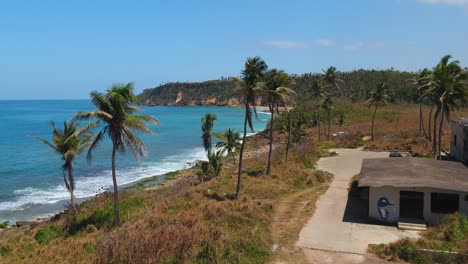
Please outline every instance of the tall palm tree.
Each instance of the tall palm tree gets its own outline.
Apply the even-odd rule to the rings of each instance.
[[[371,108],[373,104],[375,106],[374,111],[372,119],[371,136],[371,140],[374,141],[374,129],[375,119],[376,113],[380,103],[382,103],[386,104],[390,97],[389,92],[389,88],[387,84],[385,83],[379,83],[375,88],[375,89],[370,92],[370,98],[365,102],[369,104],[369,108]]]
[[[431,86],[425,93],[430,95],[434,98],[436,106],[436,112],[434,116],[433,133],[433,156],[435,160],[437,156],[441,159],[441,140],[443,124],[445,116],[449,117],[452,109],[459,107],[467,101],[467,94],[464,82],[466,78],[466,74],[462,69],[457,60],[449,61],[452,57],[449,55],[445,55],[435,68],[432,75]],[[439,131],[437,132],[437,124],[436,123],[439,118]],[[438,133],[438,145],[437,142],[437,134]]]
[[[328,91],[331,95],[332,93],[331,89],[335,88],[339,91],[341,90],[340,85],[344,82],[342,78],[339,75],[337,70],[334,66],[330,66],[327,70],[321,70],[323,71],[322,78],[321,78],[324,84],[331,90]]]
[[[81,128],[79,128],[76,122],[71,121],[69,122],[64,122],[63,129],[57,127],[54,122],[50,122],[52,129],[52,143],[36,136],[30,136],[45,144],[55,151],[59,155],[63,161],[62,169],[63,171],[63,176],[66,188],[70,194],[71,208],[72,213],[76,212],[75,198],[74,194],[75,186],[75,182],[73,174],[73,163],[76,157],[91,145],[91,140],[94,134],[88,130],[94,126],[92,123]],[[68,175],[68,180],[65,175],[66,171]]]
[[[291,102],[291,96],[289,96],[295,92],[292,89],[287,87],[292,83],[292,79],[288,74],[281,70],[273,69],[266,73],[265,81],[261,91],[266,94],[267,102],[271,116],[270,115],[269,142],[269,151],[267,167],[267,176],[271,175],[271,158],[272,154],[273,134],[273,124],[275,110],[279,114],[278,107],[283,106],[287,108],[289,100]]]
[[[258,83],[263,80],[264,74],[268,67],[264,60],[259,57],[254,57],[252,58],[247,58],[245,63],[244,68],[241,73],[241,77],[238,81],[242,88],[243,97],[245,110],[244,127],[242,142],[240,150],[239,159],[239,165],[237,185],[235,199],[238,199],[240,195],[241,183],[243,153],[245,147],[247,131],[247,125],[253,132],[252,113],[252,107],[256,114],[256,100],[258,88]]]
[[[227,156],[232,158],[232,159],[235,165],[235,156],[234,156],[239,150],[241,146],[239,133],[233,129],[229,128],[223,133],[219,133],[215,132],[211,133],[216,137],[220,139],[222,141],[217,142],[216,147],[222,150],[222,153],[226,153]]]
[[[322,106],[322,99],[328,95],[328,94],[325,90],[325,86],[324,86],[322,81],[317,81],[317,80],[312,83],[311,89],[312,97],[315,98],[316,102],[315,109],[316,107],[317,115],[318,136],[319,143],[321,140],[321,132],[320,125],[321,121],[320,118],[320,114]]]
[[[89,112],[79,112],[74,115],[76,119],[84,120],[95,119],[94,124],[104,126],[97,134],[88,151],[87,159],[91,161],[93,152],[106,135],[112,140],[112,175],[114,195],[114,223],[116,226],[120,225],[120,220],[118,194],[118,188],[116,174],[116,151],[124,151],[129,147],[139,163],[142,157],[148,153],[146,147],[140,138],[135,133],[135,131],[150,134],[155,134],[145,125],[148,123],[159,124],[158,120],[152,116],[134,113],[141,110],[134,105],[139,103],[139,99],[133,92],[133,82],[126,84],[113,84],[104,94],[96,91],[91,92],[90,96],[92,103],[96,106],[96,110]]]
[[[330,96],[327,96],[322,105],[322,109],[324,110],[327,115],[328,127],[327,139],[330,140],[330,136],[331,132],[330,133],[331,127],[331,122],[333,110],[333,101]]]
[[[214,125],[214,121],[218,120],[217,119],[216,115],[215,115],[211,113],[207,113],[201,120],[202,124],[202,138],[203,144],[205,151],[207,151],[211,150],[212,146],[211,135],[211,130],[213,129]]]
[[[431,71],[426,68],[422,70],[415,76],[416,77],[410,79],[411,83],[413,83],[417,87],[419,94],[418,103],[419,101],[419,134],[421,135],[425,134],[424,135],[427,139],[428,137],[425,130],[423,118],[422,104],[425,90],[429,89],[430,87],[430,81]]]

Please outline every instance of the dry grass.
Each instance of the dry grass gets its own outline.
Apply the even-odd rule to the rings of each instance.
[[[280,248],[290,248],[302,225],[313,209],[315,200],[327,185],[329,177],[310,168],[320,154],[308,139],[291,150],[290,162],[284,163],[284,138],[280,137],[275,146],[273,167],[271,177],[264,176],[266,161],[264,147],[267,139],[260,135],[249,139],[249,158],[245,160],[241,198],[237,200],[230,199],[235,191],[236,181],[236,166],[228,163],[223,171],[222,176],[207,182],[199,182],[195,170],[186,171],[173,183],[156,189],[152,188],[143,191],[139,187],[121,193],[121,210],[124,223],[120,228],[112,228],[112,198],[110,194],[102,195],[85,203],[80,206],[80,214],[72,221],[67,213],[61,215],[52,221],[44,223],[34,229],[22,231],[18,229],[7,231],[0,236],[0,263],[263,263],[276,256],[272,251],[272,244],[280,244]],[[283,227],[273,220],[280,216],[291,223]],[[290,201],[295,205],[290,208],[286,206]],[[284,241],[279,237],[288,237]],[[307,199],[307,204],[300,204]],[[277,251],[281,255],[285,251]]]

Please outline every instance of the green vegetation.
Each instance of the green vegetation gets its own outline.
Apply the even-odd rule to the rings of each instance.
[[[120,220],[118,190],[116,175],[116,165],[115,161],[116,151],[123,150],[127,147],[131,149],[138,162],[141,156],[146,155],[147,151],[144,144],[134,131],[145,133],[154,134],[151,130],[146,127],[146,123],[152,123],[159,124],[158,120],[149,115],[133,114],[140,109],[133,105],[139,102],[138,98],[133,92],[133,83],[127,84],[115,84],[103,94],[97,91],[91,92],[91,100],[97,109],[90,112],[82,112],[76,113],[74,118],[83,120],[98,119],[90,124],[96,126],[104,124],[103,128],[96,136],[88,151],[88,159],[91,159],[93,150],[99,145],[105,135],[108,135],[112,142],[112,171],[114,202],[114,222],[116,226],[120,225]]]
[[[217,119],[216,115],[215,115],[211,113],[207,113],[201,120],[202,124],[202,140],[205,151],[209,152],[212,148],[211,134],[214,126],[214,121],[218,120]]]
[[[245,113],[243,135],[239,156],[239,161],[238,178],[235,198],[238,199],[240,195],[241,185],[241,181],[243,161],[243,156],[246,142],[247,130],[247,125],[253,132],[252,113],[251,107],[256,114],[257,94],[257,87],[259,82],[263,81],[264,76],[266,71],[268,67],[266,63],[259,57],[255,57],[253,58],[247,58],[242,73],[242,78],[237,80],[240,85],[241,85],[245,109]]]
[[[292,83],[292,79],[290,78],[288,74],[283,71],[275,69],[272,69],[265,74],[265,79],[261,88],[260,92],[266,95],[266,99],[269,110],[271,115],[270,119],[269,134],[269,152],[267,166],[267,175],[270,176],[271,174],[271,160],[273,140],[273,129],[274,115],[275,111],[279,112],[278,108],[282,106],[287,108],[288,104],[293,100],[291,95],[295,94],[293,90],[287,87]]]
[[[76,122],[71,121],[69,122],[64,122],[63,130],[57,127],[54,122],[50,123],[52,130],[52,142],[40,138],[35,136],[30,136],[45,144],[54,150],[60,156],[63,161],[62,169],[66,188],[70,194],[71,205],[70,207],[73,212],[76,212],[74,191],[75,187],[75,183],[73,173],[73,163],[75,158],[91,146],[91,138],[95,135],[88,130],[96,126],[96,124],[89,124],[79,129]],[[66,171],[68,174],[68,181],[65,175]]]
[[[213,132],[212,134],[220,140],[216,145],[217,148],[221,149],[224,154],[225,152],[227,156],[231,158],[235,165],[235,154],[238,153],[241,145],[240,140],[240,136],[238,132],[233,129],[229,128],[229,129],[225,130],[225,133],[219,133]]]
[[[456,213],[445,217],[441,224],[435,227],[431,228],[424,232],[423,237],[417,240],[405,239],[386,245],[382,244],[376,245],[370,245],[370,250],[379,257],[391,261],[397,261],[401,260],[413,263],[466,263],[468,260],[468,218],[462,214]],[[447,252],[455,252],[455,254],[445,253]]]
[[[378,107],[380,103],[386,104],[389,102],[387,102],[390,98],[388,85],[384,83],[379,83],[374,90],[370,92],[370,98],[365,102],[370,104],[369,105],[369,109],[373,105],[375,106],[374,111],[373,118],[372,116],[371,136],[371,140],[374,141],[374,130],[375,118],[377,111]]]
[[[53,225],[51,225],[47,227],[39,230],[35,235],[34,238],[40,245],[48,245],[51,240],[61,235],[61,232]]]
[[[0,224],[0,229],[3,229],[9,226],[9,221],[5,221],[1,223]]]

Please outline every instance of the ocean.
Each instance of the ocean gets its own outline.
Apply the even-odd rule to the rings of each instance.
[[[64,120],[70,120],[75,112],[94,110],[93,105],[87,100],[44,100],[42,101],[0,101],[0,170],[0,223],[7,220],[12,223],[18,220],[27,220],[49,216],[63,210],[69,199],[69,195],[64,184],[60,157],[47,146],[27,135],[34,135],[51,141],[51,128],[48,122],[53,121],[61,128]],[[218,119],[215,123],[214,131],[221,132],[228,128],[233,128],[241,132],[243,127],[244,112],[242,108],[217,107],[170,107],[162,106],[148,107],[142,106],[142,113],[152,115],[160,121],[161,125],[151,127],[157,136],[140,135],[149,150],[148,156],[143,158],[141,164],[137,163],[131,151],[125,154],[117,153],[117,177],[119,185],[129,184],[147,177],[151,177],[186,168],[193,161],[206,159],[201,140],[201,118],[208,112],[216,114]],[[92,164],[87,164],[85,152],[75,160],[74,171],[76,183],[75,196],[81,200],[94,196],[112,187],[111,170],[111,148],[110,139],[106,138],[94,153]],[[259,112],[259,118],[254,124],[256,132],[263,130],[266,126],[269,114]]]

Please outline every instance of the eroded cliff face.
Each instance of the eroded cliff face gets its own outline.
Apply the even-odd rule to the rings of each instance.
[[[146,89],[143,93],[139,95],[140,100],[146,105],[189,106],[239,106],[241,99],[241,90],[237,83],[229,79],[224,80],[220,80],[192,83],[169,83],[150,89]]]

